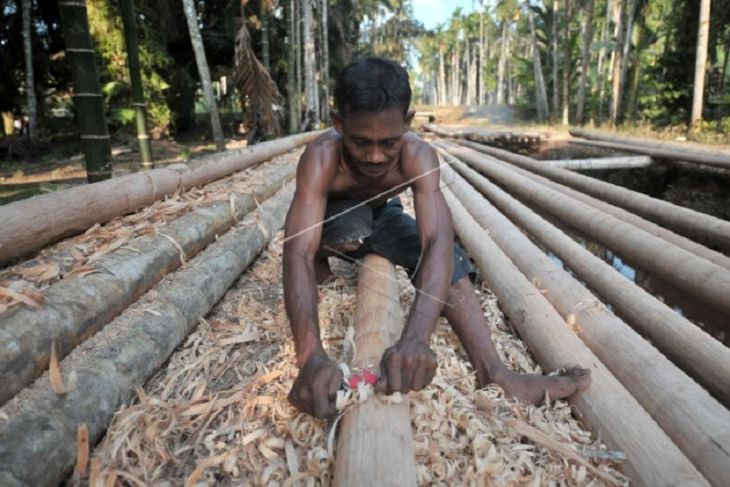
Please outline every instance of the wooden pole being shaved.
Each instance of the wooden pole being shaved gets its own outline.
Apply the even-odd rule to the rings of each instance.
[[[576,405],[582,419],[596,434],[600,434],[611,447],[622,450],[629,460],[622,466],[635,485],[649,486],[688,485],[710,485],[702,475],[630,393],[578,337],[539,291],[515,266],[488,234],[473,218],[447,187],[442,190],[451,210],[456,232],[477,264],[486,282],[497,297],[502,308],[539,363],[545,368],[551,370],[571,364],[578,364],[591,369],[592,383],[587,389],[572,396],[571,401]]]
[[[368,400],[352,407],[344,416],[338,438],[334,474],[334,486],[356,485],[361,486],[416,486],[415,458],[407,397],[400,403],[388,404],[376,395]],[[358,283],[355,319],[355,355],[352,366],[356,367],[377,367],[386,348],[392,345],[400,335],[402,320],[398,286],[393,265],[381,256],[369,255],[363,260]]]

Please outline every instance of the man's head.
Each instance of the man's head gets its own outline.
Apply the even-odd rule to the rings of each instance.
[[[403,142],[403,137],[409,129],[413,114],[409,109],[411,98],[411,90],[406,70],[396,63],[382,58],[370,57],[355,60],[342,70],[335,89],[335,99],[336,111],[332,116],[336,130],[342,134],[345,159],[349,165],[363,176],[377,178],[384,176],[397,162]]]

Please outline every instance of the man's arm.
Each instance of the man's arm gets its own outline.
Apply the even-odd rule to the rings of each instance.
[[[335,407],[336,393],[342,381],[342,373],[338,366],[327,357],[322,346],[318,322],[317,301],[317,290],[314,266],[315,257],[319,247],[322,230],[322,222],[325,214],[327,188],[332,172],[320,158],[318,149],[310,147],[303,154],[297,170],[297,188],[285,222],[285,239],[283,253],[283,281],[285,306],[291,327],[296,351],[299,373],[288,398],[297,408],[321,418],[333,415],[336,411]]]
[[[453,272],[453,231],[450,212],[439,187],[438,157],[429,145],[422,145],[410,161],[404,162],[404,173],[407,178],[417,178],[413,185],[414,200],[419,238],[422,250],[419,267],[415,277],[416,295],[399,342],[385,352],[381,366],[384,373],[379,387],[390,393],[397,391],[406,393],[412,390],[420,390],[432,380],[437,366],[435,354],[429,349],[430,339],[448,296]]]

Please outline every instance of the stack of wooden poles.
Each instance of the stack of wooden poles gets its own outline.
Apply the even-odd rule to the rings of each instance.
[[[68,474],[77,457],[77,434],[83,430],[91,446],[100,438],[116,410],[132,398],[136,389],[148,380],[265,247],[281,227],[293,193],[296,164],[273,162],[261,168],[262,178],[243,193],[230,193],[227,200],[200,206],[165,225],[164,232],[138,238],[94,262],[95,273],[64,278],[43,291],[44,303],[36,308],[21,304],[0,315],[0,403],[4,416],[0,422],[0,485],[59,485]],[[64,236],[86,231],[89,227],[138,210],[170,194],[206,184],[288,152],[314,139],[320,133],[311,132],[209,156],[189,166],[153,170],[25,200],[0,207],[0,262],[25,256]],[[68,371],[73,370],[76,384],[59,391],[58,359],[68,385]],[[50,376],[43,373],[51,364]]]
[[[730,222],[706,215],[500,149],[464,140],[434,142],[442,158],[442,188],[453,215],[455,229],[509,318],[543,368],[552,369],[577,364],[591,369],[593,380],[591,387],[572,398],[582,420],[611,447],[626,452],[625,470],[635,485],[728,485],[730,475],[730,349],[602,261],[550,222],[558,222],[613,250],[681,289],[686,295],[730,318],[730,259],[724,253],[730,252]],[[538,245],[557,257],[563,265],[550,258]]]

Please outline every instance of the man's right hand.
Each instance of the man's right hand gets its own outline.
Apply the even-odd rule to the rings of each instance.
[[[300,369],[297,377],[288,396],[289,401],[300,410],[321,419],[330,418],[336,414],[336,401],[337,393],[343,381],[343,373],[339,366],[322,352],[311,356]]]

